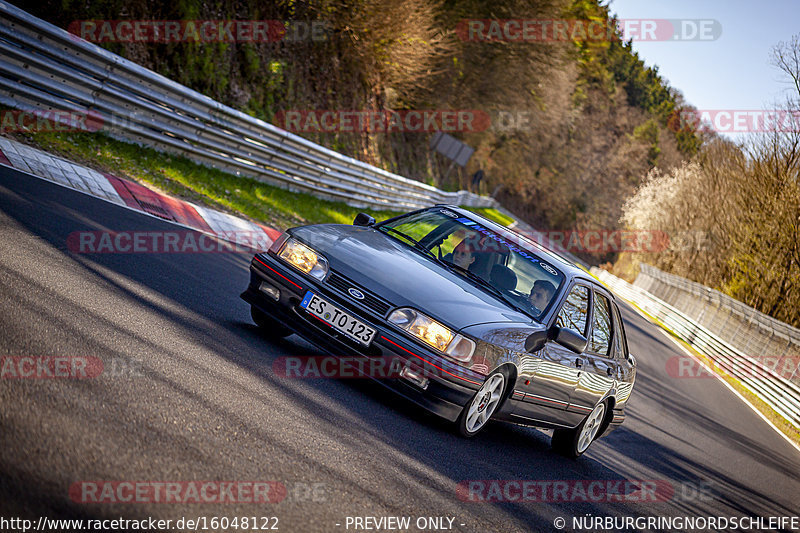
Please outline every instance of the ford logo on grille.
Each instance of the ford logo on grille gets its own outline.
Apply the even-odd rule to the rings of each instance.
[[[351,296],[359,300],[360,300],[364,299],[365,295],[360,291],[357,289],[353,288],[349,288],[348,291]]]

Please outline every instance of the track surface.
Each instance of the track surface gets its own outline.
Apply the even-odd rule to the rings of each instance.
[[[471,441],[456,437],[450,426],[366,380],[289,380],[273,374],[272,363],[278,356],[321,354],[297,336],[276,343],[263,338],[250,321],[247,305],[237,297],[247,284],[249,254],[73,254],[65,246],[70,232],[89,230],[173,230],[175,226],[0,166],[0,355],[94,356],[103,360],[107,371],[95,380],[0,380],[0,516],[104,518],[278,516],[280,531],[346,531],[346,516],[454,517],[454,531],[555,531],[553,519],[577,516],[771,516],[799,514],[800,454],[718,381],[711,379],[674,379],[665,371],[668,358],[684,355],[654,327],[623,305],[630,347],[640,364],[626,423],[574,462],[551,453],[548,436],[537,430],[496,423]],[[278,504],[75,504],[67,494],[72,483],[84,480],[278,480],[288,487],[288,497]],[[564,502],[476,503],[459,501],[455,492],[459,481],[472,480],[662,480],[674,486],[675,495],[665,502]],[[318,483],[314,497],[305,490]]]

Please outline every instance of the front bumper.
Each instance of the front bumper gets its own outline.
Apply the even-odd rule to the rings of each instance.
[[[464,368],[413,342],[386,323],[386,317],[358,302],[341,290],[326,283],[308,278],[267,253],[255,255],[250,267],[250,283],[240,297],[280,323],[332,355],[349,357],[397,359],[413,369],[423,371],[429,382],[424,389],[412,381],[402,377],[382,378],[368,376],[388,388],[447,420],[455,421],[463,408],[483,383],[485,376]],[[378,331],[369,347],[358,344],[299,307],[306,291],[311,291],[336,305]],[[277,302],[259,289],[263,282],[279,290],[280,295]]]

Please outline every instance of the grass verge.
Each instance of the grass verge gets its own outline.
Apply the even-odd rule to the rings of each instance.
[[[509,226],[516,221],[494,208],[475,208],[467,207],[465,208],[505,227]]]
[[[4,136],[94,169],[137,182],[174,197],[247,218],[283,230],[291,226],[320,223],[350,223],[359,211],[369,212],[378,222],[401,213],[393,211],[380,211],[355,208],[344,203],[323,200],[307,194],[292,192],[246,177],[242,177],[195,163],[187,158],[174,156],[134,144],[113,139],[101,133],[73,132],[4,133]]]

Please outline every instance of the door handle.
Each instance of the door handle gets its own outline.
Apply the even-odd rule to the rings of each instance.
[[[575,365],[577,368],[581,368],[583,364],[582,360],[579,358],[575,360]]]

